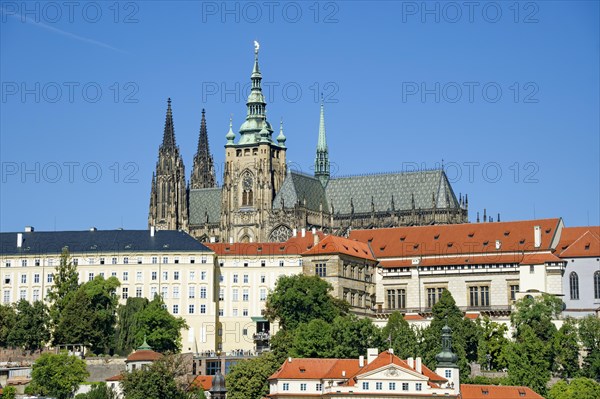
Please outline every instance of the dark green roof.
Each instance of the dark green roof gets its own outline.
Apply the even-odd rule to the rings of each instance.
[[[60,254],[63,247],[68,246],[70,253],[129,253],[170,251],[197,252],[212,251],[183,231],[157,230],[153,238],[149,230],[89,230],[87,231],[29,232],[23,232],[23,243],[21,248],[17,248],[17,232],[0,233],[0,251],[1,255],[36,254]]]
[[[208,218],[208,224],[220,224],[221,208],[221,188],[205,188],[203,189],[191,189],[189,192],[189,224],[193,226],[196,225],[202,225],[206,223]]]
[[[302,205],[306,199],[306,207],[312,210],[319,211],[321,204],[324,212],[329,211],[325,194],[325,190],[318,178],[298,172],[290,171],[287,175],[280,190],[277,194],[273,202],[273,208],[278,209],[282,209],[282,199],[286,208],[293,208],[299,201]]]

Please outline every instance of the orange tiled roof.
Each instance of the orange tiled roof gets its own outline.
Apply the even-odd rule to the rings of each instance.
[[[600,256],[600,237],[593,233],[593,232],[589,230],[585,232],[558,255],[562,258],[589,257],[596,257]]]
[[[505,386],[481,385],[461,384],[461,395],[462,399],[544,399],[544,398],[527,387],[517,386]]]
[[[271,255],[298,255],[312,248],[314,241],[313,235],[311,231],[306,231],[304,238],[300,232],[285,242],[279,243],[268,242],[264,243],[206,243],[204,244],[220,256],[227,255],[252,256]],[[321,232],[317,232],[319,239],[322,239],[326,236]]]
[[[547,253],[540,253],[526,254],[520,263],[524,265],[538,264],[542,264],[548,262],[565,262],[553,254],[545,252]]]
[[[576,227],[564,227],[561,232],[560,240],[556,247],[557,255],[566,249],[586,232],[589,231],[596,235],[596,236],[600,237],[600,226],[578,226]]]
[[[353,230],[350,234],[350,238],[363,242],[370,242],[370,246],[377,258],[427,256],[442,255],[533,251],[551,250],[551,244],[561,223],[561,218],[506,222],[472,223],[445,225],[417,226],[366,230]],[[535,248],[534,244],[534,226],[540,226],[542,235],[541,247]],[[496,249],[496,240],[500,241],[500,249]]]
[[[122,374],[118,374],[118,375],[113,376],[105,379],[105,381],[121,381],[123,378]]]
[[[163,355],[159,353],[152,350],[148,350],[144,349],[145,350],[137,350],[127,357],[126,362],[145,361],[154,361],[160,359]]]
[[[198,375],[192,382],[189,387],[188,390],[192,389],[190,388],[201,387],[205,391],[209,391],[212,387],[212,378],[213,377],[209,376]]]
[[[317,244],[307,251],[302,254],[305,255],[344,254],[364,259],[375,260],[371,251],[366,243],[337,236],[328,235]]]

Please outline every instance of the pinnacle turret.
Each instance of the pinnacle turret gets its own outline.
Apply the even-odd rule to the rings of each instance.
[[[210,152],[206,122],[205,111],[203,108],[202,113],[200,131],[199,135],[197,152],[194,158],[194,164],[190,181],[192,189],[211,188],[216,186],[216,182],[213,158]]]
[[[280,123],[280,131],[278,137],[277,135],[277,140],[278,144],[282,147],[285,147],[286,138],[284,134],[283,123],[283,118]]]
[[[168,103],[165,122],[164,132],[162,146],[160,147],[167,149],[173,148],[176,146],[174,128],[173,118],[171,104],[171,100],[172,99],[168,98]]]
[[[330,166],[328,154],[328,149],[326,139],[323,98],[322,96],[321,100],[320,121],[318,139],[315,162],[315,175],[321,182],[323,186],[326,186],[330,176]]]

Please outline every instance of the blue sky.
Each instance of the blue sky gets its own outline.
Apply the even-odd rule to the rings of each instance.
[[[600,224],[599,2],[478,2],[470,8],[462,2],[143,2],[76,2],[72,7],[60,2],[2,2],[0,33],[1,54],[0,143],[1,172],[0,231],[19,231],[28,224],[39,230],[73,230],[90,228],[146,228],[151,177],[163,131],[167,97],[172,97],[176,136],[189,176],[196,147],[202,108],[206,108],[209,137],[220,180],[230,113],[237,129],[244,120],[246,91],[253,60],[253,40],[260,41],[260,61],[268,102],[268,118],[275,127],[283,117],[290,163],[311,174],[319,122],[318,92],[324,92],[328,141],[333,174],[340,175],[440,167],[441,159],[457,194],[468,192],[470,220],[475,221],[477,211],[506,220],[563,216],[566,226]]]

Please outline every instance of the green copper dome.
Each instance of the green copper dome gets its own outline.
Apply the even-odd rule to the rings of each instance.
[[[436,355],[436,360],[438,364],[438,367],[442,367],[457,368],[458,356],[452,352],[452,331],[450,327],[446,324],[442,329],[442,351]]]

